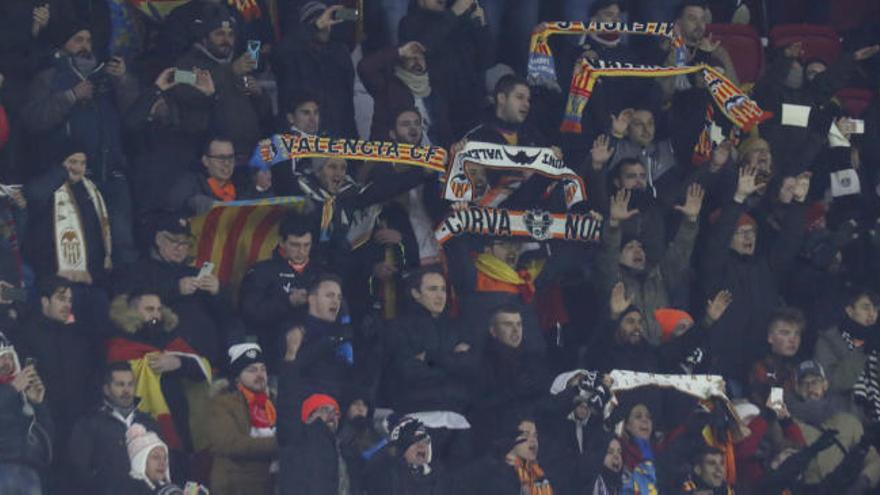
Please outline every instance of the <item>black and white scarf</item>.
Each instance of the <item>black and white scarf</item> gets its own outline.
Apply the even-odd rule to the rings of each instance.
[[[863,333],[870,337],[869,331],[877,329],[867,329],[868,331],[862,332],[865,328],[848,319],[841,327],[841,335],[850,350],[855,350],[857,346],[855,340],[864,340],[864,350],[867,358],[862,372],[853,387],[853,395],[854,401],[865,409],[866,414],[872,423],[880,423],[880,350],[869,338],[861,339]]]

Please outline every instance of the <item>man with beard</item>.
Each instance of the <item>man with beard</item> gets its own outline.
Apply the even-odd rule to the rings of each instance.
[[[681,212],[684,218],[674,239],[657,264],[648,264],[644,246],[638,237],[627,235],[625,243],[622,225],[639,213],[629,207],[635,191],[622,189],[612,198],[609,216],[602,237],[602,249],[596,264],[598,283],[602,294],[610,294],[611,288],[619,281],[623,282],[628,292],[634,295],[634,304],[645,311],[647,328],[644,336],[651,345],[659,345],[662,334],[659,324],[653,316],[656,309],[670,307],[673,293],[679,285],[686,284],[690,266],[690,259],[697,236],[699,216],[705,191],[698,185],[693,183],[689,188],[685,205],[675,206],[675,210]]]
[[[38,74],[32,82],[21,114],[25,127],[39,139],[38,149],[41,163],[54,166],[56,149],[68,142],[78,143],[89,158],[90,178],[106,197],[113,231],[114,261],[131,261],[136,254],[131,228],[131,201],[128,182],[125,177],[126,159],[123,150],[121,132],[122,125],[120,116],[136,98],[138,93],[138,82],[127,72],[125,60],[118,56],[101,63],[95,59],[89,27],[73,18],[67,21],[63,29],[59,29],[55,45],[58,49],[51,67]]]
[[[749,360],[756,359],[755,350],[760,349],[764,335],[756,329],[765,329],[779,297],[778,282],[785,276],[800,248],[804,234],[805,210],[803,203],[809,189],[810,174],[785,179],[793,181],[789,196],[780,195],[781,207],[784,213],[780,230],[770,242],[763,240],[762,250],[757,249],[758,234],[756,222],[746,211],[745,202],[761,187],[758,179],[758,167],[739,168],[736,194],[723,207],[708,237],[699,273],[704,295],[713,294],[722,289],[730,290],[733,298],[730,308],[723,315],[709,336],[713,360],[712,371],[724,375],[730,385],[742,386]]]
[[[364,58],[358,65],[358,72],[367,90],[374,99],[373,121],[370,134],[372,139],[383,139],[394,127],[395,112],[403,108],[417,108],[421,117],[423,131],[428,140],[427,144],[446,146],[450,144],[451,134],[447,118],[447,107],[442,95],[432,88],[425,56],[425,47],[417,41],[412,41],[397,48],[391,47],[374,53]]]
[[[374,457],[368,465],[368,476],[365,482],[368,495],[430,495],[447,493],[446,480],[439,464],[433,461],[432,439],[424,425],[415,418],[404,416],[394,425],[389,434],[386,454]]]
[[[208,361],[197,354],[189,344],[177,334],[178,316],[164,305],[156,290],[145,288],[115,297],[110,307],[110,317],[115,335],[107,341],[107,362],[127,361],[135,373],[138,386],[137,392],[142,400],[139,409],[150,414],[159,424],[162,435],[172,452],[192,452],[192,444],[189,417],[190,407],[187,394],[187,386],[203,384],[211,379],[211,369]]]
[[[683,171],[678,169],[676,159],[670,139],[656,140],[654,111],[646,108],[637,108],[627,114],[627,109],[620,113],[624,115],[614,118],[623,120],[619,127],[626,125],[625,134],[614,135],[620,131],[612,123],[612,134],[617,140],[611,164],[612,168],[616,167],[623,159],[630,158],[638,159],[646,167],[647,175],[647,185],[650,189],[654,190],[659,198],[674,198],[680,186],[680,182]]]
[[[35,359],[46,385],[49,407],[55,427],[54,445],[61,451],[66,449],[76,419],[88,410],[93,401],[91,391],[98,361],[95,346],[95,335],[88,333],[94,330],[74,321],[72,310],[73,296],[70,282],[56,277],[43,280],[39,285],[40,310],[24,323],[16,340],[22,356]],[[61,478],[68,476],[72,467],[65,456],[59,455],[54,458],[53,471],[62,473]]]
[[[199,19],[195,22],[194,27],[197,31],[198,40],[174,65],[183,70],[190,70],[194,67],[210,71],[215,89],[214,95],[208,95],[189,84],[178,84],[169,91],[169,97],[179,106],[181,127],[191,134],[194,141],[200,142],[209,131],[229,136],[237,153],[229,168],[236,163],[245,163],[260,138],[264,135],[262,129],[263,120],[271,114],[271,106],[268,96],[263,93],[254,77],[249,74],[256,68],[257,62],[246,52],[235,58],[234,49],[236,45],[235,20],[222,4],[206,4]]]
[[[631,216],[621,219],[621,230],[624,236],[641,239],[648,260],[652,263],[658,262],[662,257],[666,248],[666,239],[665,214],[663,206],[656,198],[656,191],[649,185],[647,168],[638,158],[626,158],[619,161],[616,168],[611,170],[613,189],[616,193],[620,191],[627,191],[630,195],[630,206],[635,213]]]
[[[127,477],[130,469],[130,465],[125,445],[126,431],[133,424],[138,423],[144,425],[149,431],[159,431],[159,427],[150,415],[136,409],[141,399],[135,396],[136,380],[129,364],[125,362],[118,362],[107,365],[103,378],[103,403],[98,409],[79,419],[75,424],[67,452],[71,464],[75,470],[75,481],[81,490],[87,493],[103,493],[113,480]]]
[[[823,367],[815,361],[804,361],[797,367],[797,388],[796,396],[787,401],[791,414],[801,431],[808,446],[814,444],[824,432],[831,431],[836,432],[834,445],[819,452],[804,472],[804,481],[809,487],[833,479],[837,482],[825,488],[845,489],[847,494],[873,492],[880,481],[880,456],[871,444],[874,440],[874,430],[865,432],[858,418],[847,411],[847,402],[840,397],[828,394],[828,384]],[[844,470],[848,471],[846,476],[842,475]],[[856,456],[857,451],[862,451]]]
[[[200,274],[200,267],[191,265],[192,261],[189,254],[194,241],[191,234],[189,222],[177,213],[161,213],[150,220],[148,240],[150,242],[148,255],[121,270],[116,280],[114,290],[116,294],[127,293],[143,285],[155,288],[163,302],[180,317],[180,335],[213,363],[219,364],[222,360],[223,349],[227,337],[243,332],[241,321],[234,313],[220,289],[219,279],[212,273]]]
[[[301,413],[296,425],[295,435],[290,444],[281,450],[279,487],[281,495],[324,495],[328,494],[349,495],[356,493],[356,481],[350,476],[345,462],[340,453],[336,435],[339,427],[340,409],[338,403],[333,397],[323,394],[311,394],[301,404]],[[289,411],[285,415],[291,415]]]
[[[265,361],[260,346],[252,343],[233,344],[229,349],[229,375],[232,380],[231,389],[213,398],[210,408],[208,422],[208,449],[213,455],[210,484],[212,492],[222,495],[237,495],[241,494],[268,495],[272,493],[270,466],[277,453],[277,443],[275,437],[276,410],[267,393],[267,377]]]

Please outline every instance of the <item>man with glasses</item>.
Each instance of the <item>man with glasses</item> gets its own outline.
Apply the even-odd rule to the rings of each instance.
[[[128,293],[139,287],[147,286],[155,288],[162,301],[180,317],[178,331],[182,337],[213,363],[222,363],[225,346],[225,336],[239,332],[241,328],[240,319],[235,316],[222,294],[216,273],[201,273],[201,266],[193,266],[190,251],[194,240],[186,219],[176,214],[161,214],[151,222],[148,238],[151,242],[148,255],[122,270],[115,282],[113,291],[117,294]]]
[[[209,210],[216,201],[224,202],[241,199],[232,178],[235,165],[235,149],[231,139],[223,136],[214,136],[207,141],[200,159],[205,171],[198,173],[191,173],[184,176],[170,189],[168,203],[172,211],[180,211],[189,216],[201,215]]]

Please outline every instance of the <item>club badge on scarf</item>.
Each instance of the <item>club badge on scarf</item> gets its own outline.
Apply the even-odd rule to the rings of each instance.
[[[677,63],[684,64],[684,44],[681,38],[675,34],[673,23],[660,23],[656,22],[644,23],[615,23],[554,21],[540,24],[533,30],[530,42],[530,49],[527,72],[527,78],[530,85],[546,87],[557,91],[561,90],[555,70],[555,63],[548,39],[552,35],[580,35],[596,33],[630,34],[662,36],[670,39],[677,52]]]
[[[754,101],[712,67],[704,64],[693,66],[667,67],[604,61],[599,60],[594,62],[580,58],[572,80],[561,131],[571,133],[578,133],[582,132],[581,119],[585,107],[591,96],[598,77],[667,77],[695,73],[703,70],[707,87],[716,105],[727,118],[738,127],[747,132],[754,126],[772,117],[772,113],[761,109]]]
[[[587,242],[597,242],[600,236],[602,221],[590,215],[570,213],[566,214],[554,214],[541,210],[515,211],[485,207],[474,206],[464,210],[452,212],[435,230],[435,237],[441,245],[454,236],[470,234],[493,237],[526,237],[539,241],[554,239]]]
[[[250,161],[268,166],[294,158],[321,157],[330,157],[377,162],[388,162],[418,166],[441,172],[445,171],[447,153],[444,148],[431,146],[414,146],[409,144],[341,138],[331,138],[306,135],[277,134],[259,144]]]
[[[454,158],[447,177],[445,192],[445,198],[454,201],[479,201],[480,198],[475,197],[475,183],[468,169],[470,164],[479,165],[489,169],[500,170],[531,171],[556,180],[561,180],[567,208],[586,199],[585,187],[582,179],[572,170],[564,165],[564,161],[557,158],[552,149],[546,148],[509,146],[499,144],[470,141]]]

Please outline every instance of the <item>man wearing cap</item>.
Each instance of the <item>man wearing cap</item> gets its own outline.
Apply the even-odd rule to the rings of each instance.
[[[228,351],[229,361],[230,390],[214,398],[211,404],[208,422],[208,448],[214,457],[211,474],[211,492],[223,495],[268,495],[272,493],[270,465],[277,454],[277,444],[275,436],[276,409],[268,396],[266,367],[260,346],[252,343],[244,343],[231,346]]]
[[[222,291],[215,271],[203,273],[200,266],[193,266],[190,251],[194,241],[188,220],[178,213],[160,213],[148,221],[146,240],[150,242],[148,255],[120,270],[114,281],[114,294],[127,293],[139,287],[150,287],[157,292],[162,301],[179,316],[178,333],[216,366],[223,362],[223,351],[227,337],[243,333],[241,321],[230,307]]]
[[[836,441],[834,445],[821,451],[809,465],[804,473],[804,482],[808,485],[815,485],[833,479],[834,483],[829,488],[850,490],[845,493],[873,493],[880,482],[880,456],[872,445],[877,444],[877,431],[873,426],[866,431],[857,417],[848,411],[845,399],[828,394],[828,382],[823,368],[818,362],[810,360],[801,363],[797,368],[797,395],[786,402],[808,445],[814,444],[825,431],[836,431]]]
[[[354,92],[355,70],[346,44],[330,37],[335,26],[345,21],[336,18],[336,13],[344,7],[340,5],[329,6],[321,1],[308,1],[300,3],[298,26],[292,26],[273,53],[273,67],[278,79],[279,100],[282,108],[289,108],[293,99],[302,92],[312,93],[320,99],[321,129],[335,137],[357,137],[357,132],[354,119]]]
[[[602,294],[610,294],[615,283],[622,281],[627,291],[634,296],[633,303],[645,312],[645,340],[655,346],[660,344],[662,335],[659,323],[653,316],[655,310],[670,306],[674,290],[681,285],[686,285],[690,267],[690,261],[699,228],[698,221],[705,193],[699,185],[691,185],[684,204],[674,208],[682,214],[683,218],[675,237],[656,264],[650,263],[643,242],[636,236],[624,234],[623,223],[640,212],[632,206],[633,190],[622,189],[612,198],[609,217],[602,236],[600,256],[596,264],[598,282]]]
[[[41,483],[39,470],[47,469],[52,456],[52,425],[51,416],[44,401],[46,390],[33,364],[21,368],[16,351],[4,334],[0,331],[0,493],[41,493]]]
[[[385,455],[380,454],[371,458],[367,466],[367,476],[365,483],[368,495],[426,495],[448,493],[447,481],[441,468],[433,459],[431,436],[423,424],[415,418],[404,416],[391,428]]]
[[[791,265],[800,249],[804,235],[806,205],[804,201],[809,190],[810,175],[787,178],[790,188],[786,194],[780,193],[780,206],[783,216],[780,229],[772,239],[759,239],[757,226],[754,219],[746,213],[746,200],[760,188],[757,167],[739,168],[736,192],[721,209],[720,215],[710,230],[702,255],[698,278],[704,295],[711,295],[727,288],[732,293],[732,303],[709,336],[710,346],[715,360],[712,371],[724,375],[728,383],[742,387],[749,362],[757,358],[755,351],[761,349],[772,313],[779,298],[779,282]],[[760,234],[770,236],[770,230]],[[762,249],[757,249],[760,240]]]
[[[291,443],[282,449],[280,463],[280,494],[285,495],[324,495],[329,494],[350,495],[356,492],[346,465],[340,453],[336,436],[340,418],[340,408],[338,402],[331,396],[324,394],[312,394],[302,402],[296,431]]]
[[[271,114],[271,104],[267,95],[260,88],[257,81],[251,74],[257,68],[257,63],[247,51],[236,57],[236,21],[223,4],[205,3],[193,26],[196,41],[186,53],[176,61],[175,66],[181,70],[204,69],[210,72],[215,92],[209,95],[188,84],[178,84],[168,92],[169,97],[179,106],[181,127],[198,140],[204,139],[207,132],[211,131],[230,136],[237,154],[229,165],[244,164],[263,133],[263,120]]]

